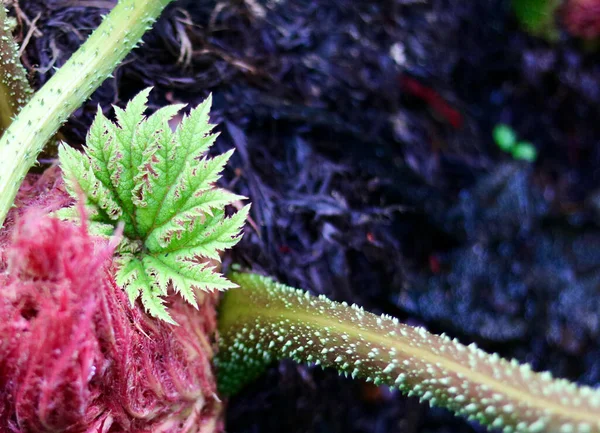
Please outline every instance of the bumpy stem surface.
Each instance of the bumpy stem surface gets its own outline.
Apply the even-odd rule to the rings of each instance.
[[[19,49],[13,38],[11,25],[5,7],[0,4],[0,134],[4,132],[9,126],[14,118],[22,107],[28,102],[33,93],[26,76],[26,72],[21,63],[18,55]]]
[[[341,372],[373,382],[398,388],[409,395],[417,396],[433,405],[444,407],[506,433],[519,432],[600,433],[600,391],[552,377],[550,373],[536,373],[527,365],[488,354],[473,345],[465,346],[443,335],[432,335],[424,329],[407,326],[388,316],[379,316],[363,311],[360,307],[332,302],[324,297],[314,297],[305,292],[282,285],[256,274],[234,273],[229,278],[241,287],[226,292],[219,314],[220,350],[217,361],[221,391],[229,395],[261,372],[265,365],[275,359],[290,358],[300,362],[312,362],[336,368]]]
[[[74,110],[78,108],[111,73],[122,60],[136,45],[164,8],[172,0],[121,0],[88,39],[68,61],[40,90],[22,110],[0,140],[0,225],[2,224],[22,181],[46,143]]]

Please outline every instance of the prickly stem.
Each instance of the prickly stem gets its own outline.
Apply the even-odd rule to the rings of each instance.
[[[12,26],[6,10],[4,6],[0,5],[0,134],[2,134],[9,126],[22,107],[28,102],[33,92],[27,79],[26,72],[21,63],[19,57],[19,49],[12,35]]]
[[[28,170],[35,162],[37,156],[51,137],[66,120],[112,72],[121,61],[136,45],[164,8],[172,0],[120,0],[88,39],[67,62],[33,97],[28,104],[24,107],[0,140],[0,226],[4,220],[18,189]]]
[[[220,350],[217,362],[220,390],[228,395],[258,375],[265,365],[276,359],[288,358],[335,368],[342,373],[399,389],[433,405],[445,407],[456,413],[478,421],[491,428],[499,428],[503,433],[522,432],[592,433],[600,432],[600,391],[554,378],[548,373],[536,373],[527,365],[488,354],[473,345],[465,346],[443,335],[434,335],[421,328],[410,327],[389,316],[378,316],[364,311],[359,307],[331,301],[324,297],[314,297],[305,292],[279,284],[259,275],[234,272],[228,277],[241,287],[225,293],[219,316]]]

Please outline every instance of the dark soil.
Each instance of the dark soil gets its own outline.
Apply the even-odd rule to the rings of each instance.
[[[454,336],[567,378],[591,385],[600,383],[600,145],[600,64],[598,55],[564,33],[555,45],[520,32],[507,1],[412,0],[240,0],[228,2],[177,0],[134,53],[62,130],[72,145],[80,144],[97,105],[122,104],[147,85],[155,86],[152,103],[157,107],[176,100],[196,104],[212,91],[215,102],[214,116],[222,131],[216,151],[237,148],[223,184],[251,198],[253,223],[229,260],[277,277],[283,282],[343,300]],[[261,380],[230,401],[227,420],[228,432],[467,432],[482,428],[389,391],[338,377],[335,373],[285,362],[271,368]],[[36,86],[42,85],[99,22],[112,1],[20,0],[21,12],[30,19],[39,18],[23,59]],[[535,164],[517,162],[494,145],[490,133],[497,123],[508,123],[540,153]]]

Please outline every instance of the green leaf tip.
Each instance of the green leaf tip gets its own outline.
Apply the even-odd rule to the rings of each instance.
[[[142,37],[171,0],[118,0],[114,7],[84,43],[52,77],[43,87],[34,94],[26,105],[22,107],[6,131],[0,138],[0,226],[2,226],[9,210],[13,205],[18,189],[30,168],[35,164],[37,156],[63,123],[93,92],[108,77],[131,50],[138,45]]]
[[[372,314],[355,305],[334,302],[322,296],[314,297],[303,291],[286,286],[259,275],[233,271],[228,277],[241,287],[227,292],[220,305],[219,320],[220,349],[216,360],[220,393],[233,394],[251,380],[257,377],[272,360],[287,358],[335,368],[342,374],[364,379],[377,385],[387,385],[436,406],[442,407],[504,433],[539,433],[543,432],[566,433],[600,433],[600,390],[574,384],[565,380],[553,378],[550,373],[535,373],[529,365],[503,359],[495,354],[488,354],[473,344],[466,346],[444,335],[434,335],[421,328],[408,326],[389,316]]]
[[[211,158],[206,155],[218,135],[212,132],[214,125],[209,123],[211,96],[187,115],[173,132],[168,122],[184,107],[180,105],[166,106],[148,117],[144,116],[150,89],[146,89],[133,98],[123,110],[115,106],[117,123],[110,122],[99,109],[87,136],[84,154],[61,143],[59,157],[67,192],[76,199],[80,191],[85,195],[90,221],[90,232],[99,235],[109,235],[119,223],[123,224],[123,240],[118,249],[116,279],[118,284],[123,286],[132,302],[140,298],[148,314],[166,321],[173,322],[166,308],[164,298],[172,289],[197,308],[198,291],[225,290],[236,286],[216,271],[215,266],[220,259],[220,252],[234,246],[240,239],[250,205],[246,206],[228,218],[224,207],[246,198],[218,188],[215,184],[233,151]],[[74,218],[78,214],[70,208],[57,212],[62,218]]]

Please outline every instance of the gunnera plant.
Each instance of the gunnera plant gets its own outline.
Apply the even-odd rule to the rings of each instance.
[[[169,307],[168,321],[157,321],[147,314],[140,302],[132,302],[115,279],[119,268],[114,259],[116,247],[121,253],[124,242],[112,242],[95,234],[99,221],[84,190],[87,173],[73,172],[66,186],[55,167],[40,176],[26,175],[37,155],[63,122],[92,92],[137,43],[169,0],[120,0],[100,26],[62,69],[19,110],[24,101],[14,90],[16,76],[8,68],[0,69],[7,96],[15,96],[16,105],[10,105],[9,126],[0,140],[0,312],[0,432],[133,432],[206,433],[222,430],[221,413],[211,362],[215,320],[215,294],[206,293],[192,305],[178,296],[160,296]],[[81,223],[62,221],[47,215],[74,203],[67,190],[85,201],[77,210]],[[143,119],[140,115],[138,124],[128,124],[133,130],[116,125],[109,130],[117,135],[117,141],[136,128]],[[123,221],[116,230],[117,238],[127,240],[132,233]],[[165,123],[161,119],[148,138],[152,142]],[[15,49],[13,55],[8,63],[19,64]]]
[[[220,388],[223,395],[235,392],[270,362],[285,357],[336,368],[342,373],[393,387],[507,433],[517,432],[600,433],[600,391],[531,371],[529,366],[488,354],[473,345],[465,346],[454,340],[401,324],[394,318],[370,314],[358,306],[336,303],[253,274],[233,272],[228,280],[218,273],[219,252],[238,243],[249,206],[227,217],[224,207],[242,198],[214,186],[230,152],[210,159],[205,154],[215,138],[208,120],[210,99],[193,110],[173,132],[167,122],[182,106],[168,106],[144,118],[148,89],[132,100],[124,110],[116,109],[116,124],[98,112],[82,154],[64,145],[59,149],[63,179],[52,169],[35,181],[24,176],[41,149],[67,115],[80,104],[134,45],[168,0],[122,0],[73,58],[19,113],[0,140],[0,222],[4,220],[16,196],[16,208],[9,213],[0,237],[0,429],[11,432],[206,432],[222,430],[211,364],[211,339],[215,326],[215,293],[227,289],[219,310],[219,360]]]
[[[215,270],[220,258],[219,252],[236,244],[249,207],[244,208],[227,218],[223,207],[241,197],[213,186],[231,152],[210,159],[205,155],[215,138],[208,120],[210,98],[185,117],[174,132],[167,121],[183,107],[177,105],[165,107],[146,119],[144,115],[149,88],[132,100],[124,110],[115,107],[118,123],[112,123],[99,112],[87,135],[85,153],[61,145],[59,153],[63,180],[57,180],[43,199],[18,197],[19,207],[10,214],[5,229],[13,233],[1,255],[7,265],[0,284],[0,313],[5,319],[0,327],[0,387],[3,407],[0,414],[7,431],[72,432],[208,432],[219,428],[219,402],[211,366],[211,338],[215,329],[215,292],[236,286]],[[32,209],[18,219],[14,214],[28,207]],[[80,205],[64,206],[81,197]],[[43,214],[53,210],[54,218]]]
[[[37,156],[59,128],[67,119],[113,71],[128,53],[137,46],[144,34],[171,0],[119,0],[113,9],[86,41],[40,90],[35,93],[15,118],[0,139],[0,226],[4,220],[21,184],[30,168],[35,164]],[[3,75],[3,81],[16,79],[17,74]],[[19,58],[13,57],[8,62],[19,62]]]
[[[19,197],[19,209],[33,208],[18,220],[11,214],[6,230],[12,230],[12,240],[1,254],[7,267],[0,284],[0,313],[4,319],[0,329],[0,387],[3,407],[0,414],[7,431],[111,431],[136,432],[149,431],[182,432],[210,431],[218,426],[218,401],[210,363],[212,355],[210,339],[215,327],[214,296],[198,294],[236,286],[214,270],[220,251],[237,243],[248,206],[227,219],[223,207],[240,197],[213,186],[231,153],[211,158],[204,156],[215,137],[208,119],[210,99],[187,115],[174,132],[167,122],[182,106],[168,106],[144,119],[148,89],[132,100],[124,111],[116,108],[118,124],[111,123],[99,112],[87,136],[85,154],[61,145],[60,163],[65,183],[51,187],[47,200],[34,199],[34,205]],[[54,214],[63,218],[81,220],[80,227],[42,214],[60,207]],[[84,202],[78,206],[64,207],[69,196],[72,200],[82,195]],[[110,237],[116,231],[120,240],[111,245],[98,236]],[[135,302],[139,295],[144,308]],[[168,297],[174,291],[182,295]]]
[[[46,176],[19,197],[22,216],[9,219],[10,241],[0,244],[3,262],[8,266],[0,277],[0,432],[168,432],[172,433],[220,431],[220,402],[215,396],[215,383],[211,366],[212,349],[210,339],[215,327],[214,297],[209,297],[197,310],[176,297],[170,301],[171,313],[181,326],[151,319],[138,305],[131,304],[120,286],[115,283],[112,260],[115,244],[90,236],[85,218],[77,225],[48,217],[42,209],[66,202],[57,189]]]

